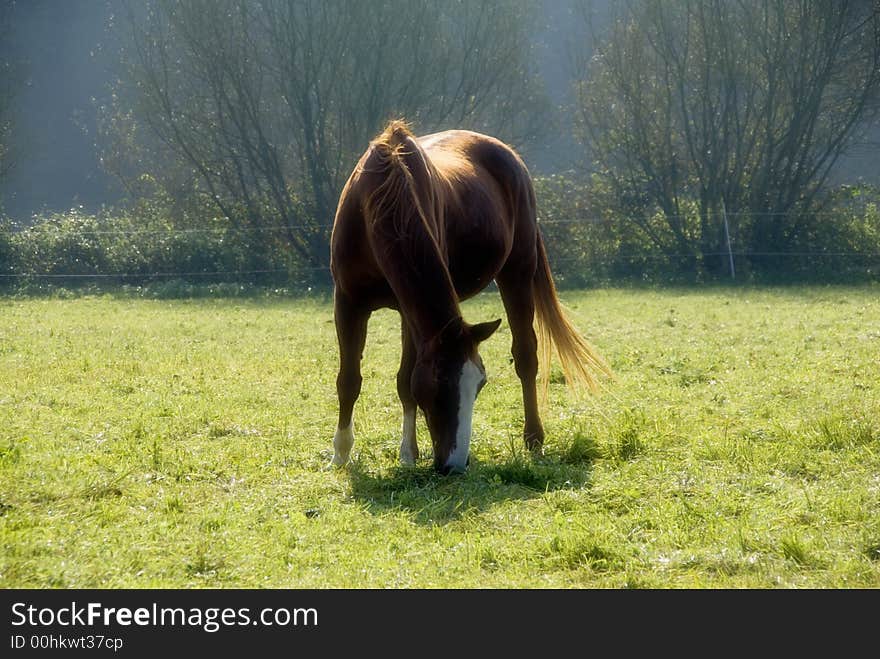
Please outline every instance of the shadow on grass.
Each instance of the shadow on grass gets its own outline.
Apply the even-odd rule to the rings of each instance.
[[[530,458],[516,456],[500,463],[482,463],[472,460],[467,472],[461,475],[441,476],[428,466],[396,467],[376,472],[368,471],[356,462],[348,465],[353,497],[364,503],[367,510],[377,515],[400,511],[408,513],[416,523],[430,526],[447,524],[470,514],[482,512],[501,502],[534,498],[548,491],[590,487],[592,458],[574,462],[561,457]]]

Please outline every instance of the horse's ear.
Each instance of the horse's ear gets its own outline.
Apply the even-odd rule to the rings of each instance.
[[[470,327],[470,334],[477,344],[489,338],[498,328],[503,320],[499,319],[477,324]]]

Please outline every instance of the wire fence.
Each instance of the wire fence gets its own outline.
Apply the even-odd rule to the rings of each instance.
[[[59,273],[2,273],[0,277],[13,278],[37,278],[60,279],[87,279],[164,278],[212,277],[234,275],[241,276],[264,274],[273,274],[290,273],[289,269],[261,269],[259,270],[210,271],[178,272],[152,272],[130,273]],[[314,271],[325,271],[325,268],[315,268]]]
[[[218,234],[231,233],[235,234],[308,231],[328,231],[332,229],[332,223],[301,223],[299,224],[277,224],[257,226],[231,226],[140,229],[86,229],[70,232],[82,236],[119,235],[131,236],[135,235],[188,234]],[[620,221],[620,219],[607,216],[580,216],[572,219],[543,219],[539,222],[542,226],[604,224]],[[749,218],[760,217],[783,217],[791,214],[782,212],[766,212],[762,213],[746,212],[727,212],[727,216],[732,218],[743,217]],[[800,215],[812,217],[840,217],[840,211],[800,213]],[[648,221],[657,219],[658,215],[628,215],[625,220]],[[693,219],[693,214],[662,214],[665,219]],[[12,225],[16,231],[25,231],[35,228],[31,225]],[[59,226],[56,224],[43,224],[40,228]]]
[[[874,279],[880,274],[880,251],[851,251],[836,249],[755,250],[734,248],[736,241],[727,236],[727,250],[690,253],[653,250],[636,253],[597,253],[593,246],[578,244],[566,235],[563,243],[555,244],[551,235],[550,241],[545,237],[555,274],[560,278],[570,277],[572,266],[582,266],[581,270],[605,266],[617,265],[617,273],[628,264],[654,263],[658,268],[665,262],[672,264],[686,260],[729,259],[729,276],[735,276],[734,262],[776,260],[784,270],[785,263],[800,259],[802,267],[812,259],[816,261],[834,259],[841,263],[847,262]],[[117,263],[118,271],[78,262],[76,270],[63,271],[57,267],[27,270],[4,267],[0,251],[0,283],[32,280],[61,281],[149,282],[174,279],[204,281],[217,280],[273,281],[300,284],[316,279],[329,280],[329,267],[323,266],[274,267],[266,258],[267,267],[193,268],[173,268],[162,270],[156,268],[132,267],[125,269],[124,264]],[[32,230],[50,234],[56,230],[68,240],[108,237],[155,237],[176,238],[188,236],[226,236],[299,232],[304,231],[330,233],[331,224],[277,224],[258,226],[224,226],[136,228],[76,228],[53,223],[44,223],[35,227],[19,227],[12,233],[21,234]],[[539,226],[547,227],[607,224],[620,220],[606,216],[580,216],[576,218],[550,218],[540,220]],[[753,218],[757,216],[785,216],[785,212],[763,214],[730,212],[725,215],[730,218]],[[838,211],[810,213],[814,217],[833,217],[841,215]],[[657,216],[626,217],[630,220],[654,220]],[[679,215],[679,219],[692,218],[692,215]],[[720,277],[724,276],[723,268],[718,268]]]

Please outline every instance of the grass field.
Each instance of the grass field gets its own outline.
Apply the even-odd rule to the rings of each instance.
[[[329,303],[285,298],[160,301],[107,296],[60,300],[0,298],[0,587],[476,587],[831,588],[880,587],[880,287],[854,288],[607,290],[563,293],[574,320],[614,368],[617,378],[601,396],[576,398],[554,370],[544,417],[548,437],[545,458],[533,461],[522,448],[520,390],[509,356],[507,323],[481,348],[490,378],[476,405],[471,467],[465,476],[441,477],[430,471],[430,441],[420,420],[422,459],[415,469],[396,466],[401,416],[394,383],[399,351],[399,318],[387,310],[373,315],[363,367],[364,388],[356,410],[354,463],[344,470],[326,471],[335,420],[336,345]],[[502,315],[498,294],[487,294],[465,304],[465,317],[475,323]]]

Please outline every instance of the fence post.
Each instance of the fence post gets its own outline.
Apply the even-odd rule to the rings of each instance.
[[[727,249],[729,257],[730,272],[732,280],[735,280],[735,272],[734,259],[730,239],[728,220],[726,210],[726,206],[723,197],[721,201],[725,233],[725,237],[727,245]]]

